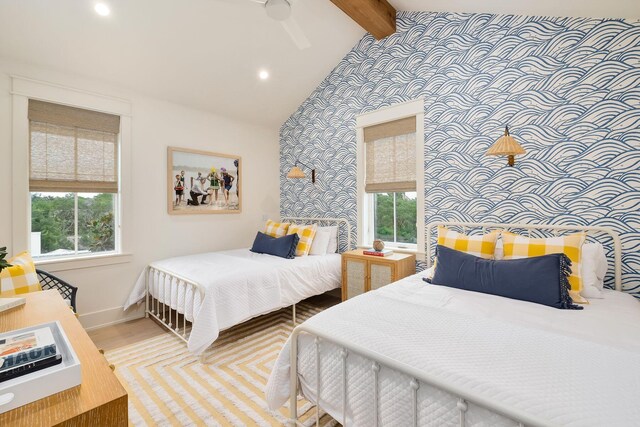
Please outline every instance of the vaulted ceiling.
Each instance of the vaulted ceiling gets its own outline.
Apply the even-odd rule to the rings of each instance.
[[[96,0],[0,0],[0,58],[7,59],[89,77],[158,98],[269,126],[279,126],[311,92],[364,34],[364,30],[328,0],[297,0],[293,2],[293,15],[311,43],[310,49],[298,50],[280,23],[267,17],[261,5],[249,0],[108,0],[112,13],[107,17],[100,17],[93,10]],[[388,0],[398,10],[416,10],[506,13],[536,15],[614,17],[639,18],[638,0],[535,0]],[[270,78],[263,82],[257,78],[258,70],[265,68],[270,72]]]

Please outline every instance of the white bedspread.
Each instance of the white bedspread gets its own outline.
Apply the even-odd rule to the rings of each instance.
[[[150,284],[150,293],[160,301],[183,313],[193,326],[188,342],[188,350],[198,355],[217,339],[220,331],[259,315],[291,305],[311,296],[322,293],[340,286],[340,254],[299,257],[291,260],[263,254],[257,254],[245,249],[237,249],[172,258],[156,262],[151,265],[181,276],[198,284],[205,290],[202,298],[198,292],[185,292],[182,286],[179,291],[169,292],[170,287],[163,277],[153,277]],[[143,300],[145,293],[145,271],[140,276],[125,305],[125,310],[130,306]]]
[[[608,290],[604,299],[592,301],[583,311],[564,310],[483,294],[425,284],[419,274],[396,283],[352,299],[316,315],[304,323],[329,335],[377,352],[428,373],[445,382],[542,418],[549,424],[576,426],[636,425],[640,419],[640,406],[637,402],[640,391],[640,304],[630,295]],[[371,363],[351,352],[347,360],[348,384],[348,403],[347,420],[350,425],[373,425],[373,405]],[[382,368],[380,372],[380,420],[383,425],[411,425],[411,399],[408,376]],[[342,369],[336,346],[324,343],[321,348],[321,407],[342,422]],[[419,425],[454,425],[457,421],[456,398],[421,384],[419,391]],[[272,371],[266,390],[268,405],[273,409],[280,407],[289,396],[289,342],[286,343]],[[298,368],[303,395],[315,402],[315,347],[311,338],[304,334],[299,341]],[[467,420],[469,425],[513,425],[512,421],[470,405]]]

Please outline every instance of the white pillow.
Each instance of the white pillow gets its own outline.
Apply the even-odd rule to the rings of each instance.
[[[326,252],[328,254],[332,254],[337,252],[338,248],[338,226],[328,226],[324,227],[318,227],[318,230],[324,229],[329,230],[331,234]]]
[[[327,254],[327,249],[329,245],[331,236],[331,231],[324,227],[318,227],[312,243],[309,255],[323,255]]]
[[[604,280],[607,270],[607,261],[603,246],[599,243],[585,243],[582,247],[582,254],[581,271],[583,283],[583,289],[580,294],[586,298],[603,298],[602,292],[604,285]]]

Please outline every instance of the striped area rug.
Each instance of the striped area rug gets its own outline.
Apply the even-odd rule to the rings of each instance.
[[[264,396],[264,390],[272,367],[279,352],[292,330],[291,308],[287,308],[251,320],[221,333],[220,337],[208,351],[205,365],[200,363],[198,358],[187,352],[185,343],[169,332],[123,347],[106,352],[107,359],[116,366],[115,373],[129,393],[129,421],[133,426],[167,426],[171,425],[190,426],[200,425],[213,426],[277,426],[287,423],[288,405],[275,412],[268,410]],[[335,301],[324,298],[297,304],[297,318],[299,322],[326,308]],[[304,425],[314,425],[316,416],[315,407],[302,398],[298,400],[300,420]],[[322,415],[320,425],[331,426],[338,425],[329,415]]]

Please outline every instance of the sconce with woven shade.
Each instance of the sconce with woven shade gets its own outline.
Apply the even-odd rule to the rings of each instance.
[[[508,126],[506,125],[504,135],[497,140],[489,149],[485,154],[487,156],[491,155],[496,156],[508,156],[508,165],[513,167],[515,163],[515,155],[525,154],[526,150],[520,146],[513,136],[509,134]]]
[[[298,167],[298,164],[300,164],[310,169],[311,169],[312,175],[312,183],[316,184],[315,183],[315,177],[316,173],[315,168],[311,168],[299,162],[296,162],[296,163],[290,170],[287,175],[287,178],[296,179],[304,178],[307,176],[306,175],[303,170]]]

